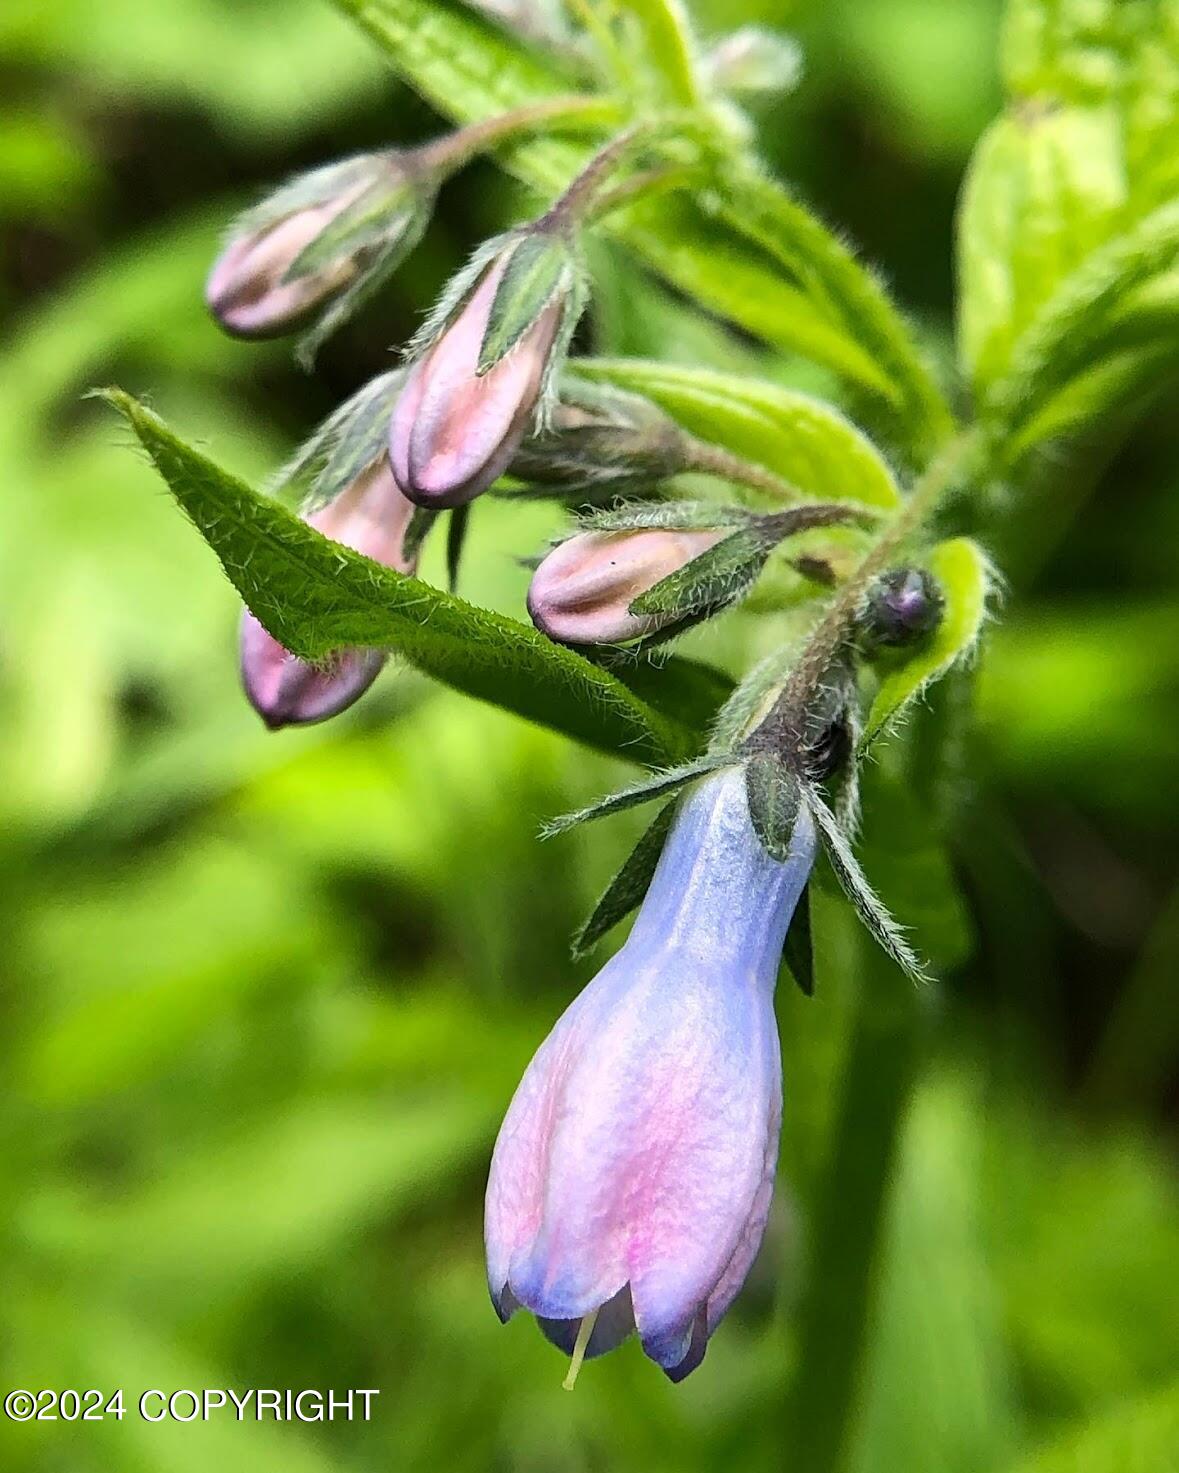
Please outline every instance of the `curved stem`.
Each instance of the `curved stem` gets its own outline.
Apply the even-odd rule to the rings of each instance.
[[[478,121],[408,150],[401,156],[409,165],[425,172],[448,175],[463,167],[480,153],[520,135],[540,130],[604,130],[617,126],[621,116],[620,104],[608,98],[574,94],[547,99]]]

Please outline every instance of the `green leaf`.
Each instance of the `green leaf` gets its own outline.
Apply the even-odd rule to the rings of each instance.
[[[653,400],[691,432],[769,468],[808,495],[823,499],[859,501],[874,507],[894,508],[899,502],[899,492],[890,468],[868,438],[834,409],[810,396],[740,376],[652,361],[617,359],[578,359],[578,373],[642,394]]]
[[[535,323],[545,309],[564,289],[575,269],[569,245],[562,235],[542,231],[526,234],[512,252],[496,292],[480,351],[477,371],[481,376],[505,357]]]
[[[418,669],[451,686],[599,748],[651,764],[682,760],[699,748],[700,734],[635,694],[620,679],[519,622],[471,606],[416,579],[408,578],[322,537],[275,502],[261,497],[175,436],[156,415],[120,390],[109,390],[104,397],[124,415],[184,510],[217,554],[235,588],[273,636],[300,657],[317,660],[347,645],[391,648]]]
[[[954,422],[949,407],[905,323],[876,278],[856,260],[850,249],[767,174],[746,165],[727,171],[725,220],[754,240],[794,276],[808,299],[825,304],[830,321],[869,354],[888,385],[884,395],[891,409],[890,436],[918,462],[928,459],[953,432]]]
[[[1134,1399],[1064,1435],[1042,1451],[1019,1461],[1010,1473],[1179,1473],[1179,1380],[1159,1391]]]
[[[602,227],[621,239],[675,286],[765,341],[815,359],[905,415],[915,405],[907,438],[916,445],[948,423],[947,413],[881,289],[829,231],[758,175],[744,175],[736,218],[712,218],[694,201],[668,198],[618,211]],[[444,114],[461,123],[569,92],[569,83],[555,62],[531,52],[454,0],[333,0],[371,35],[401,75]],[[550,137],[497,149],[506,168],[547,197],[562,189],[590,157],[586,148]],[[662,0],[644,0],[643,13],[650,25]],[[679,67],[674,46],[661,59],[661,65]],[[793,264],[792,280],[782,279],[787,255]],[[735,189],[739,181],[728,171],[725,184]],[[866,322],[865,341],[857,335]]]
[[[973,649],[983,625],[990,579],[989,563],[982,549],[969,539],[959,538],[941,544],[932,550],[925,564],[938,582],[945,600],[942,621],[927,642],[916,648],[901,664],[884,675],[873,701],[860,748],[868,748],[921,692]]]
[[[1091,418],[1125,398],[1125,385],[1136,378],[1118,314],[1127,298],[1179,259],[1173,211],[1179,186],[1175,133],[1179,126],[1179,9],[1174,0],[1010,0],[1005,27],[1004,68],[1010,106],[981,141],[970,169],[959,217],[960,357],[979,394],[983,416],[996,422],[1000,434],[1017,430],[1004,455],[1008,467],[1048,433],[1059,433],[1078,422],[1075,413],[1045,412],[1051,397],[1072,395],[1072,380],[1087,379],[1083,396]],[[1138,361],[1154,364],[1161,343],[1174,344],[1174,311],[1136,319]],[[1123,353],[1121,369],[1105,375],[1105,360]]]
[[[669,101],[684,107],[699,105],[701,99],[694,54],[694,39],[690,32],[688,16],[678,0],[628,0],[627,11],[642,34],[644,58],[657,73],[663,84]]]
[[[1031,101],[996,122],[980,142],[967,179],[959,222],[960,344],[963,368],[978,388],[984,389],[1008,368],[1015,343],[1059,285],[1107,235],[1127,195],[1119,116],[1113,106],[1067,107]]]
[[[621,868],[611,881],[588,919],[574,937],[572,947],[574,957],[579,958],[589,951],[604,935],[640,905],[649,887],[670,829],[675,810],[674,800],[665,805],[644,833]]]

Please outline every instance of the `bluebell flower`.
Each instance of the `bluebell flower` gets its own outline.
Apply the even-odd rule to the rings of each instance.
[[[486,1244],[491,1297],[503,1321],[521,1307],[535,1314],[545,1335],[575,1359],[606,1353],[636,1328],[645,1352],[676,1382],[700,1364],[709,1338],[740,1288],[760,1247],[771,1199],[781,1116],[781,1067],[773,997],[785,934],[815,858],[816,834],[809,811],[802,807],[784,863],[766,854],[750,822],[743,770],[733,766],[703,780],[683,801],[629,940],[567,1009],[528,1068],[514,1097],[495,1146],[486,1199]]]

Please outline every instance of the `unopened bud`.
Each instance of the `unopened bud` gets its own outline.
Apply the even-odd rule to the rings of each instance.
[[[389,450],[394,473],[405,495],[421,506],[436,509],[464,506],[485,491],[507,468],[535,418],[538,404],[580,311],[581,294],[569,245],[562,237],[539,232],[517,238],[491,260],[414,364],[391,420]]]
[[[247,609],[241,627],[241,672],[246,695],[269,728],[311,724],[331,718],[355,702],[371,685],[388,658],[384,650],[346,649],[318,664],[291,654]],[[405,538],[415,508],[401,495],[383,454],[327,505],[306,517],[309,524],[330,538],[403,573],[412,574],[416,568],[416,553],[405,554]]]
[[[860,624],[862,639],[868,649],[901,647],[915,643],[929,635],[939,624],[943,615],[944,599],[936,580],[924,569],[904,568],[891,571],[881,576],[871,590]]]
[[[509,468],[515,478],[562,493],[602,492],[611,493],[635,486],[651,485],[692,468],[692,441],[679,425],[654,404],[638,396],[605,386],[579,384],[562,388],[562,402],[555,408],[543,433],[522,443]]]
[[[238,337],[263,338],[282,335],[304,324],[317,310],[378,268],[389,269],[415,243],[429,214],[430,183],[412,177],[393,155],[364,155],[319,169],[286,185],[245,217],[214,264],[206,285],[207,305],[225,330]]]
[[[592,531],[577,534],[554,549],[539,565],[532,578],[527,601],[532,622],[547,636],[562,643],[583,644],[621,643],[652,634],[676,620],[675,614],[633,614],[629,608],[638,598],[715,545],[730,532],[730,528],[679,530],[657,528],[621,531]]]
[[[802,70],[801,49],[791,37],[756,25],[747,25],[722,38],[707,55],[705,64],[713,82],[721,91],[744,94],[785,92],[797,86]]]

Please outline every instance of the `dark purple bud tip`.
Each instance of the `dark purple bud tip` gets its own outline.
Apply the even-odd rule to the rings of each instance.
[[[866,650],[897,648],[916,643],[931,634],[941,622],[945,601],[936,580],[924,569],[904,568],[891,571],[879,577],[871,592],[861,622],[861,633]]]
[[[309,725],[329,719],[353,704],[370,686],[386,661],[385,653],[375,650],[347,649],[323,664],[314,664],[294,656],[275,640],[249,611],[244,612],[241,630],[241,673],[246,696],[269,729],[276,730],[289,725]]]

